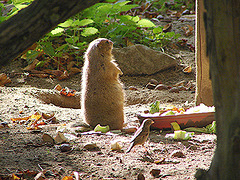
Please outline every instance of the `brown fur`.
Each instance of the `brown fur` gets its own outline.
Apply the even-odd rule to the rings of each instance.
[[[109,125],[111,129],[122,129],[124,121],[124,115],[123,111],[124,101],[124,95],[122,85],[119,79],[119,74],[122,74],[122,71],[118,68],[116,63],[115,63],[111,53],[113,45],[111,41],[104,38],[99,38],[90,43],[85,55],[85,62],[83,67],[82,82],[82,92],[81,107],[83,111],[84,120],[91,126],[94,127],[98,124],[105,125]]]

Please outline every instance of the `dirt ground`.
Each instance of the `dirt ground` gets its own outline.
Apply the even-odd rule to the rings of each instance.
[[[130,153],[126,154],[125,152],[129,145],[132,134],[117,132],[110,134],[81,134],[78,124],[82,124],[81,109],[65,108],[40,100],[36,95],[40,90],[51,91],[56,84],[80,91],[80,74],[74,76],[67,80],[61,81],[49,78],[43,78],[29,77],[23,73],[22,68],[26,66],[25,62],[17,60],[12,62],[1,68],[0,73],[4,72],[10,76],[12,82],[4,87],[0,87],[0,123],[9,125],[0,129],[0,179],[10,179],[8,175],[14,174],[25,179],[34,179],[37,173],[43,172],[45,179],[61,179],[65,176],[73,176],[74,172],[79,175],[79,179],[141,179],[140,173],[147,179],[193,179],[197,168],[208,169],[216,146],[216,136],[211,134],[206,134],[196,133],[191,140],[186,141],[174,140],[166,138],[165,135],[172,131],[160,130],[151,130],[149,138],[145,145],[148,153],[140,146],[133,149]],[[153,78],[166,85],[170,86],[183,80],[187,82],[191,80],[195,83],[195,76],[196,72],[194,52],[191,52],[187,49],[179,49],[175,50],[167,50],[168,53],[176,57],[179,62],[177,67],[149,76],[142,76],[132,77],[122,76],[121,79],[124,85],[126,94],[125,113],[125,123],[134,126],[140,126],[136,114],[149,108],[149,104],[158,100],[161,102],[161,106],[174,105],[178,107],[190,107],[194,106],[195,100],[195,91],[193,90],[176,93],[171,93],[167,90],[150,90],[145,87],[149,80]],[[35,131],[26,129],[26,126],[12,123],[11,118],[30,116],[37,112],[53,113],[57,120],[57,124],[51,124],[43,125],[41,130]],[[67,145],[44,143],[42,137],[45,132],[55,138],[59,127],[65,128],[66,133],[75,135],[75,139],[67,143]],[[117,140],[122,147],[122,151],[111,151],[111,143]],[[189,74],[184,74],[181,69],[188,65],[193,66],[193,72]],[[182,152],[183,156],[174,157],[171,153],[177,150]],[[84,145],[93,143],[97,146],[93,149],[87,149]],[[131,86],[137,87],[138,91],[127,90]],[[153,176],[151,172],[155,172],[160,169],[160,174]],[[71,150],[65,152],[61,149],[65,146]],[[176,23],[175,29],[180,31],[179,23]],[[189,41],[194,44],[194,33]],[[190,22],[194,26],[194,21]]]

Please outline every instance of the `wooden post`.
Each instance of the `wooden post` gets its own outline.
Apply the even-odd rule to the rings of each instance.
[[[196,89],[196,105],[198,105],[201,103],[203,103],[208,106],[213,106],[213,102],[212,85],[210,78],[209,71],[209,58],[207,57],[206,50],[206,32],[205,28],[203,15],[205,11],[203,0],[196,0],[196,8],[197,12],[196,27],[197,32],[196,33],[196,50],[197,48],[196,55],[196,61],[197,69],[196,80],[197,84]]]
[[[206,36],[207,52],[210,62],[210,69],[213,91],[213,96],[215,108],[215,117],[217,125],[217,145],[213,160],[210,169],[206,172],[200,170],[197,179],[201,180],[205,179],[214,180],[232,180],[239,179],[240,175],[240,63],[239,59],[240,55],[240,0],[204,0],[204,5],[207,11],[204,13],[204,17],[206,28]]]

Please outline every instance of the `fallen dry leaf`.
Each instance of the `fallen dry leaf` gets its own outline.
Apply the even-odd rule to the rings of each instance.
[[[66,69],[60,77],[58,77],[58,80],[62,80],[67,79],[69,78],[69,74],[68,73]]]
[[[14,180],[19,180],[20,178],[13,173],[11,176],[11,179]]]
[[[192,72],[192,70],[191,66],[187,66],[187,67],[183,69],[183,72],[187,74],[188,74]]]
[[[47,74],[30,74],[29,77],[32,77],[45,78],[50,76]]]
[[[72,62],[69,62],[67,66],[67,70],[70,70],[72,68],[74,67],[72,66],[76,65],[76,62],[74,61],[70,61]]]
[[[55,144],[55,142],[53,138],[48,134],[44,133],[42,137],[43,141],[47,143],[54,144]]]
[[[7,76],[5,73],[1,73],[0,76],[0,86],[3,86],[8,83],[11,83],[11,79],[8,77]]]
[[[57,144],[60,144],[67,141],[67,139],[62,132],[58,132],[55,138],[54,139]]]
[[[170,32],[172,28],[172,23],[169,23],[163,27],[163,32]]]
[[[76,67],[74,67],[70,68],[69,72],[70,70],[69,76],[75,75],[76,74],[81,73],[81,70],[80,69]]]
[[[36,65],[40,62],[38,61],[40,60],[36,59],[34,61],[23,69],[25,71],[29,71],[35,69]]]
[[[185,26],[181,28],[185,31],[185,36],[187,37],[193,34],[193,27],[189,25]]]
[[[45,125],[48,123],[56,123],[57,120],[56,119],[54,115],[55,114],[49,115],[48,115],[44,113],[43,113],[40,115],[37,111],[35,114],[30,116],[18,118],[11,118],[12,122],[15,123],[20,124],[24,124],[28,127],[25,127],[29,130],[37,130],[41,128],[38,126]],[[45,119],[46,118],[48,119]]]
[[[71,176],[65,176],[65,178],[64,176],[62,180],[73,180],[73,177]]]
[[[61,85],[57,84],[54,88],[55,90],[59,91],[63,90],[62,89]]]
[[[60,93],[61,95],[68,96],[68,97],[75,96],[75,94],[76,90],[72,90],[67,87],[66,87],[64,88],[60,91]]]
[[[56,77],[60,77],[64,72],[60,70],[54,70],[47,69],[43,70],[44,73],[49,74],[50,74]]]

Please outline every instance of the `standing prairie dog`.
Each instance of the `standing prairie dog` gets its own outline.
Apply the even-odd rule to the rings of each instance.
[[[85,54],[85,60],[83,68],[82,77],[82,92],[81,107],[83,111],[83,115],[84,119],[90,126],[94,127],[98,124],[103,125],[101,126],[109,125],[110,129],[123,129],[124,117],[123,107],[124,105],[124,94],[123,90],[122,85],[119,79],[119,74],[122,75],[123,73],[114,61],[111,51],[112,51],[113,45],[112,41],[104,38],[100,38],[91,42]]]

